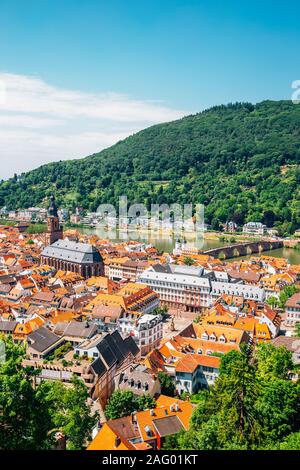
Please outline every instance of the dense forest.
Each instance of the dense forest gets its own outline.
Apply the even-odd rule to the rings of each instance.
[[[300,107],[289,101],[265,101],[258,104],[240,103],[218,106],[173,122],[153,126],[130,137],[103,151],[80,160],[63,161],[42,166],[37,169],[0,183],[0,207],[17,208],[45,204],[49,195],[54,192],[60,205],[71,208],[79,205],[88,210],[95,210],[101,202],[116,204],[120,195],[127,195],[129,202],[145,203],[150,208],[150,203],[203,203],[206,207],[205,213],[206,221],[215,229],[230,218],[240,224],[252,220],[259,221],[278,227],[282,233],[291,233],[300,226]]]

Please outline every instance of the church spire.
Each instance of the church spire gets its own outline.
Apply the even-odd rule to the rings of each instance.
[[[50,200],[50,205],[48,209],[48,216],[47,220],[48,232],[48,236],[50,245],[54,243],[59,240],[63,239],[63,228],[61,224],[60,223],[58,215],[58,210],[56,204],[54,195],[51,195]]]
[[[55,200],[55,196],[53,195],[51,195],[50,198],[50,205],[48,209],[48,217],[58,217],[58,212]]]

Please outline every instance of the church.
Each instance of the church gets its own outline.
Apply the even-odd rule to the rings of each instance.
[[[49,246],[44,249],[41,254],[41,263],[45,265],[52,266],[57,270],[71,271],[79,274],[85,278],[88,278],[92,276],[101,276],[104,272],[103,258],[97,248],[87,243],[79,243],[63,239],[63,228],[59,220],[57,208],[54,196],[51,196],[50,206],[48,210],[48,216],[47,221]]]

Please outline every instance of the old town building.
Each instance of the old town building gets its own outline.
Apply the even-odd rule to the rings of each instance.
[[[63,240],[63,229],[59,221],[58,212],[54,196],[51,196],[50,206],[48,210],[48,217],[47,221],[49,246],[44,249],[41,254],[41,263],[47,265],[52,266],[57,270],[69,271],[77,273],[86,278],[103,275],[104,271],[103,260],[97,248],[88,243],[78,243],[73,241]]]
[[[57,270],[69,271],[77,273],[86,278],[93,276],[101,276],[103,273],[103,261],[100,253],[97,248],[87,243],[78,243],[65,240],[59,240],[44,249],[41,255],[41,263],[47,265],[52,266]]]
[[[50,199],[50,205],[48,209],[47,217],[48,239],[48,243],[51,245],[57,241],[63,239],[63,228],[61,224],[59,219],[58,212],[55,200],[55,197],[52,195]]]

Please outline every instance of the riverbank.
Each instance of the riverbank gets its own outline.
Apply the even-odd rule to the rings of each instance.
[[[153,233],[152,231],[136,232],[122,232],[117,230],[111,231],[107,231],[102,228],[85,228],[78,230],[82,233],[89,235],[95,235],[103,239],[108,239],[114,242],[124,242],[132,240],[140,242],[154,245],[158,250],[163,252],[172,253],[176,243],[177,237],[173,235],[158,233]],[[233,244],[230,240],[232,235],[235,239],[235,243],[250,241],[257,241],[257,238],[242,235],[230,234],[225,234],[222,232],[202,232],[201,235],[193,233],[191,237],[186,237],[187,245],[197,248],[203,251]],[[263,255],[285,258],[292,264],[300,264],[300,251],[292,248],[283,247],[274,250],[263,252]],[[260,256],[257,254],[249,254],[244,256],[228,259],[228,263],[239,259],[248,259],[252,256]],[[222,237],[225,236],[225,241]]]

